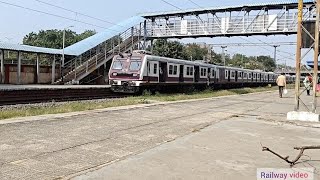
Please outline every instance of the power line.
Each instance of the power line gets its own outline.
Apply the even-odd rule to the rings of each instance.
[[[186,0],[197,6],[200,8],[203,8],[198,4],[196,3],[192,0]]]
[[[90,18],[96,20],[110,24],[119,26],[121,26],[117,24],[106,20],[91,16],[80,12],[69,9],[59,6],[52,4],[39,0],[34,0],[36,1],[43,4],[54,7],[60,9],[71,12],[77,14]]]
[[[253,36],[253,38],[254,38],[259,41],[263,43],[272,47],[274,47],[274,45],[272,44],[270,44],[259,39]],[[289,52],[283,51],[282,52],[290,55],[296,55],[294,54]],[[277,52],[281,52],[280,50],[277,50]]]
[[[82,21],[59,15],[46,12],[30,8],[14,4],[2,1],[0,1],[0,3],[5,4],[11,6],[12,6],[23,9],[39,13],[45,14],[47,15],[56,17],[72,21],[77,22],[88,25],[104,29],[109,29],[109,28],[104,27],[90,23],[89,23]],[[111,29],[109,30],[116,31]]]
[[[163,2],[167,4],[180,10],[182,10],[182,9],[175,5],[170,3],[165,0],[160,0]]]
[[[281,57],[289,59],[295,61],[295,59],[292,59],[294,58],[288,56],[284,56],[280,54],[278,55],[281,56]],[[271,50],[262,46],[258,46],[258,47],[263,49],[269,52],[271,51]],[[250,43],[254,43],[250,41],[241,37],[238,37],[241,39]]]

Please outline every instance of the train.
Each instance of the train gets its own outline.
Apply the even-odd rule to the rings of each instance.
[[[182,90],[191,88],[200,89],[204,89],[209,87],[215,89],[264,86],[270,84],[275,84],[278,75],[272,72],[265,72],[257,70],[253,70],[210,64],[198,61],[192,61],[156,56],[144,51],[135,51],[130,53],[115,55],[112,61],[109,73],[109,84],[110,82],[112,92],[125,93],[139,93],[146,89],[153,91],[172,90]],[[295,80],[295,76],[287,76],[287,82],[292,84]]]

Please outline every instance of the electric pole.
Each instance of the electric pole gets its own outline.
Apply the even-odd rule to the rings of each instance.
[[[274,61],[276,64],[277,69],[278,68],[277,59],[276,60],[277,56],[277,48],[281,46],[279,45],[274,45],[273,47],[275,48],[274,53]]]
[[[226,62],[225,53],[225,49],[228,47],[226,46],[221,46],[222,50],[222,58],[224,65],[225,66],[226,66]]]

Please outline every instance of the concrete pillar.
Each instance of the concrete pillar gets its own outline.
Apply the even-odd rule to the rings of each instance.
[[[18,52],[18,56],[17,71],[17,84],[21,84],[21,64],[22,54],[19,50]]]
[[[54,84],[55,80],[55,74],[56,70],[55,72],[56,62],[56,58],[54,54],[52,65],[52,84]]]
[[[4,65],[4,50],[0,50],[0,65],[1,63],[0,68],[0,77],[1,75],[0,83],[5,83],[5,74],[4,70],[5,72]]]
[[[37,79],[36,77],[37,81],[37,85],[40,81],[39,79],[40,75],[40,64],[39,66],[40,55],[38,54],[35,55],[37,56],[36,63],[36,73]]]

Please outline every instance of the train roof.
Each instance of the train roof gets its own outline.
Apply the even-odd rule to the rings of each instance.
[[[148,55],[149,54],[145,55],[145,57],[150,60],[161,61],[172,63],[178,63],[186,65],[195,65],[207,67],[213,67],[224,68],[241,71],[246,71],[250,72],[263,73],[273,74],[273,72],[265,72],[258,70],[253,70],[245,69],[234,67],[222,66],[211,64],[209,64],[197,61],[191,61],[179,59],[164,57],[152,55]],[[135,53],[133,54],[137,54],[141,55],[141,53]]]

